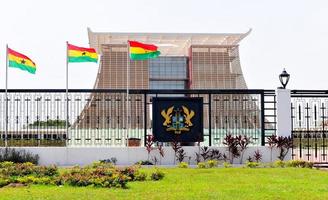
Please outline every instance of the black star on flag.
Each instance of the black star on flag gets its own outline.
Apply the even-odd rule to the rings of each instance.
[[[86,56],[86,52],[82,52],[82,56]]]
[[[25,64],[26,62],[23,58],[21,61],[21,64]]]

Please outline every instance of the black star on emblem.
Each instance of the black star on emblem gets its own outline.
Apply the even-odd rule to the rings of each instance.
[[[21,64],[25,64],[27,62],[24,60],[25,59],[21,60]]]
[[[85,56],[86,54],[86,52],[82,52],[82,56]]]

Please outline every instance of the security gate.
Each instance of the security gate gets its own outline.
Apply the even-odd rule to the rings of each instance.
[[[328,141],[327,137],[328,129],[328,91],[324,90],[291,90],[291,97],[292,103],[291,107],[292,111],[292,128],[293,146],[292,155],[293,159],[299,159],[313,162],[318,163],[327,163],[328,161],[327,153],[328,147]]]

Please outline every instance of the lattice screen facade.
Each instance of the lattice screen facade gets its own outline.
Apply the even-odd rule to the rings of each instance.
[[[102,44],[102,52],[100,68],[98,72],[96,82],[94,88],[99,89],[127,89],[127,60],[128,62],[127,53],[127,45],[107,44]],[[141,61],[132,61],[129,59],[130,63],[129,66],[130,70],[129,83],[129,89],[149,89],[149,75],[148,71],[149,65],[147,60]]]
[[[189,58],[191,60],[190,64],[191,76],[191,89],[247,89],[246,83],[243,76],[240,64],[238,46],[217,46],[213,45],[209,46],[199,45],[192,45],[191,48],[191,54]]]
[[[101,62],[94,89],[126,89],[127,87],[127,40],[132,40],[159,45],[159,50],[162,52],[161,57],[153,60],[137,61],[130,61],[130,71],[129,88],[132,89],[247,89],[240,65],[238,42],[246,35],[212,34],[205,35],[189,34],[141,34],[127,33],[123,34],[103,33],[97,33],[89,32],[89,37],[91,46],[97,49],[97,52],[101,53]],[[128,110],[125,103],[121,103],[119,112],[112,112],[106,107],[96,108],[92,106],[98,97],[93,96],[91,101],[85,108],[81,115],[81,124],[85,123],[86,116],[90,116],[99,109],[108,117],[121,119],[121,123],[117,127],[124,128],[128,127],[126,112]],[[141,107],[143,106],[139,105],[131,105],[130,111],[131,123],[129,127],[138,127],[138,119],[133,118],[138,115],[134,112],[142,112]],[[208,128],[209,121],[208,117],[208,107],[204,111],[204,127]],[[228,112],[221,109],[212,110],[215,116],[220,116],[220,112]],[[208,98],[206,95],[203,100],[208,103]],[[238,113],[231,111],[231,115],[238,115]],[[185,66],[184,71],[177,65]],[[233,96],[227,96],[232,102]],[[254,121],[254,119],[249,119],[246,121]],[[258,124],[258,118],[255,124]],[[250,99],[246,95],[245,98]],[[250,107],[254,107],[253,103]],[[134,109],[133,107],[141,109]]]
[[[127,98],[126,94],[121,94],[115,96],[103,94],[91,94],[91,100],[85,107],[79,118],[79,121],[75,122],[75,126],[79,128],[96,128],[104,129],[109,128],[103,125],[106,121],[111,120],[111,128],[117,128],[122,129],[127,127],[132,128],[139,128],[142,122],[141,122],[143,111],[143,103],[135,96],[129,96],[130,100],[129,109],[128,111],[125,98]],[[94,89],[127,89],[127,63],[129,60],[129,89],[149,89],[149,61],[145,60],[141,61],[131,61],[128,57],[127,45],[109,44],[103,44],[101,52],[102,52],[100,68],[98,72]],[[97,103],[100,98],[102,102],[105,98],[105,102],[102,104]],[[127,118],[127,112],[129,112],[129,118]],[[128,126],[127,119],[130,122]]]

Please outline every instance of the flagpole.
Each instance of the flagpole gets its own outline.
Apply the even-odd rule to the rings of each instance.
[[[130,111],[129,106],[129,89],[130,79],[129,81],[130,77],[130,47],[129,42],[128,40],[127,47],[127,77],[126,75],[127,79],[127,94],[126,109],[126,113],[127,111],[126,116],[127,116],[126,119],[126,126],[127,124],[126,130],[127,146],[129,146],[128,142],[129,136],[129,109]]]
[[[68,98],[68,55],[69,57],[68,52],[68,41],[66,41],[66,120],[65,124],[66,128],[66,147],[67,147],[68,131],[68,126],[69,114],[69,110],[68,105],[69,107]]]
[[[9,146],[8,145],[8,140],[7,142],[8,136],[8,44],[6,44],[6,74],[5,91],[6,104],[5,111],[5,118],[6,116],[5,123],[5,147]]]

